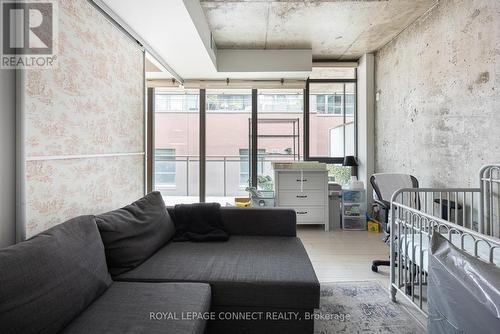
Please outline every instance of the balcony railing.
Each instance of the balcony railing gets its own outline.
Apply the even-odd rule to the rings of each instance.
[[[245,189],[248,185],[250,167],[249,158],[244,156],[230,155],[224,156],[206,156],[206,196],[238,196],[247,195]],[[174,156],[157,156],[156,160],[165,161],[176,165],[171,169],[176,171],[169,174],[175,173],[174,182],[162,184],[155,182],[155,188],[161,191],[164,196],[194,196],[198,195],[199,187],[199,157],[194,155],[178,155]],[[264,156],[260,156],[258,160],[258,174],[268,176],[272,179],[273,175],[272,166],[272,161],[294,160],[293,155],[285,154],[269,154]],[[155,180],[157,179],[155,171]]]

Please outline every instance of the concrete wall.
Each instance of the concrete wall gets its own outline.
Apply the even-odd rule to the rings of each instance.
[[[15,200],[16,192],[15,187],[16,173],[15,169],[16,165],[15,137],[16,133],[15,106],[15,74],[14,70],[10,70],[0,69],[0,151],[2,155],[0,159],[0,248],[13,244],[15,240]]]
[[[496,0],[443,0],[428,13],[410,26],[376,54],[376,87],[378,99],[376,103],[376,172],[407,172],[417,176],[423,186],[474,186],[478,184],[476,174],[482,164],[500,163],[500,2]]]

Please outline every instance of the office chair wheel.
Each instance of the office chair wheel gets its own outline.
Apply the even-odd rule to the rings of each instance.
[[[372,264],[371,269],[373,272],[378,272],[378,266],[374,265],[373,266]]]

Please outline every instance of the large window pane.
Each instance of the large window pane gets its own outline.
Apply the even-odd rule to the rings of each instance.
[[[245,189],[249,184],[250,175],[249,158],[249,130],[251,115],[251,90],[225,89],[227,90],[207,90],[206,136],[206,200],[210,202],[218,202],[224,205],[228,202],[233,203],[236,196],[249,196]]]
[[[175,153],[175,149],[155,149],[155,184],[159,187],[168,188],[172,188],[176,186],[176,170]]]
[[[251,182],[250,165],[249,161],[250,153],[248,149],[240,149],[240,185],[242,189],[248,187]],[[260,176],[263,172],[265,163],[265,149],[258,149],[258,157],[257,172]]]
[[[176,88],[156,88],[155,93],[155,151],[154,174],[154,188],[161,192],[167,205],[171,204],[199,202],[199,90],[187,90]]]
[[[328,105],[322,108],[311,106],[309,116],[309,155],[312,157],[343,157],[343,129],[339,128],[343,126],[344,120],[342,99],[344,92],[344,84],[334,83],[310,83],[310,100],[323,101]]]
[[[303,159],[303,90],[268,89],[258,90],[258,146],[259,150],[258,159],[258,188],[262,190],[273,190],[273,181],[272,161],[298,161]],[[324,100],[321,105],[325,106]]]
[[[316,101],[316,104],[310,103],[309,124],[309,157],[338,158],[355,154],[355,112],[356,108],[355,104],[356,100],[354,83],[319,83],[311,82],[309,87],[310,93],[310,101]]]

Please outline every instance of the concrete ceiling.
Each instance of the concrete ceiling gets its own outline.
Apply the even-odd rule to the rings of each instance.
[[[305,79],[309,75],[312,64],[311,50],[298,50],[251,50],[237,54],[232,50],[223,50],[219,52],[212,44],[211,33],[203,10],[198,0],[101,0],[100,2],[122,21],[141,39],[182,79],[283,79]],[[172,77],[172,73],[165,71],[157,71],[148,64],[147,79],[167,79]],[[153,64],[158,68],[158,64]]]
[[[375,51],[390,41],[415,20],[436,4],[438,0],[319,0],[315,1],[271,0],[200,0],[218,49],[312,49],[314,59],[327,59],[344,60],[358,59],[362,54]]]
[[[147,48],[153,56],[152,62],[160,71],[153,69],[147,72],[148,78],[162,79],[175,77],[181,82],[185,79],[306,79],[311,70],[312,59],[357,60],[365,53],[377,50],[396,36],[415,20],[431,8],[438,0],[325,0],[321,1],[261,0],[93,0],[129,29]]]

